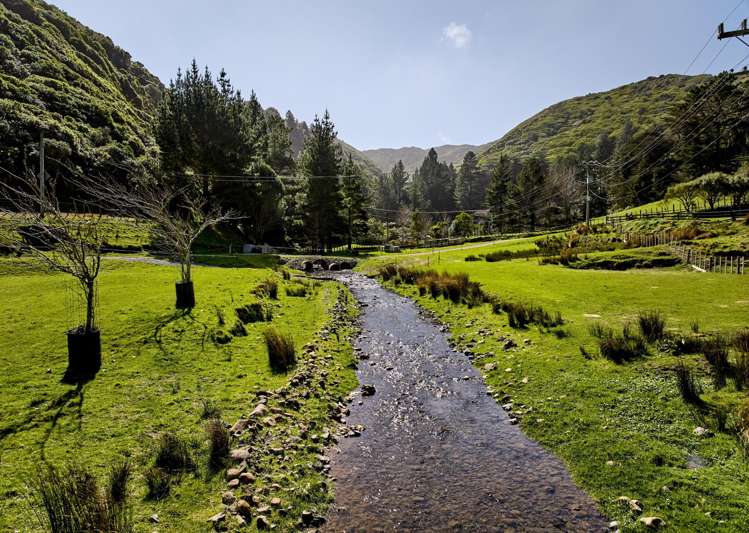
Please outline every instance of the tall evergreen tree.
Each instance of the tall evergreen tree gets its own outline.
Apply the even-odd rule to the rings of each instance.
[[[341,159],[340,150],[336,142],[337,132],[327,109],[321,119],[317,115],[310,128],[310,134],[306,141],[299,165],[299,172],[308,179],[306,205],[309,237],[319,249],[329,250],[334,245],[336,238],[340,236],[344,227],[341,215],[343,200],[340,181]]]
[[[521,170],[518,176],[518,188],[517,203],[525,218],[529,231],[535,231],[538,219],[539,212],[543,210],[548,200],[542,197],[543,186],[545,181],[548,169],[548,165],[542,156],[532,156],[525,161]]]
[[[461,166],[457,174],[457,178],[455,188],[455,194],[456,204],[459,209],[470,210],[477,209],[481,206],[485,190],[485,186],[482,182],[482,173],[478,166],[478,159],[476,155],[473,151],[468,151],[465,155]]]
[[[509,157],[505,154],[501,154],[499,159],[491,172],[491,176],[486,195],[486,205],[490,211],[490,220],[493,229],[502,233],[506,230],[508,209],[511,204],[511,199],[514,187],[512,171],[512,163]]]
[[[366,206],[368,201],[368,195],[366,189],[363,175],[360,168],[353,160],[350,153],[342,166],[343,198],[343,215],[347,228],[347,248],[351,251],[353,240],[362,238],[367,235],[368,227],[368,215]]]

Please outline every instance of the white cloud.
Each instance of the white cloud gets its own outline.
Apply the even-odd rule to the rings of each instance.
[[[472,33],[465,24],[458,24],[454,22],[450,22],[443,30],[443,36],[452,42],[456,48],[465,48],[470,42],[472,37]]]

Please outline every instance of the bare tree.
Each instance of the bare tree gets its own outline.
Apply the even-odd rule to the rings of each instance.
[[[49,270],[69,275],[73,278],[85,304],[84,322],[68,332],[69,375],[98,371],[101,362],[100,337],[96,322],[96,285],[101,266],[103,237],[100,222],[100,215],[67,213],[61,207],[52,190],[43,190],[34,178],[27,180],[15,175],[9,180],[0,182],[0,217],[5,227],[0,231],[0,244],[6,249],[30,255]]]
[[[178,308],[192,308],[195,304],[192,276],[193,248],[195,242],[205,230],[223,222],[240,218],[234,211],[223,212],[219,207],[208,208],[206,200],[200,193],[188,187],[180,188],[153,184],[130,188],[122,184],[102,179],[87,179],[81,181],[80,187],[101,206],[108,211],[149,222],[152,226],[153,245],[158,252],[179,263],[181,277],[176,286]]]

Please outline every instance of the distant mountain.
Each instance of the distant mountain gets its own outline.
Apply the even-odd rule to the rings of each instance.
[[[397,161],[402,160],[407,171],[411,172],[420,166],[427,154],[429,149],[428,149],[413,147],[371,149],[369,150],[362,150],[361,153],[372,161],[378,168],[384,172],[389,172]],[[478,154],[487,149],[489,145],[484,145],[478,146],[466,144],[460,145],[443,145],[434,147],[437,152],[439,160],[447,163],[460,164],[468,151],[473,151]]]
[[[287,111],[285,118],[286,127],[289,129],[292,146],[292,155],[297,160],[303,149],[304,143],[310,133],[308,124],[304,121],[298,121],[291,111]],[[342,140],[338,139],[340,147],[345,155],[351,155],[352,159],[357,162],[367,176],[372,180],[381,174],[381,169],[365,154]]]
[[[606,134],[616,137],[628,119],[636,130],[643,130],[652,126],[659,127],[668,119],[668,111],[671,105],[682,98],[690,87],[704,81],[709,76],[689,76],[669,74],[649,78],[607,91],[573,98],[556,103],[521,123],[498,140],[490,143],[480,156],[480,164],[489,166],[503,153],[522,158],[535,153],[543,153],[550,158],[571,153],[594,146],[599,135]]]

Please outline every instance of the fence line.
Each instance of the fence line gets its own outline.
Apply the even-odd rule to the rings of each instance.
[[[742,256],[720,256],[710,255],[698,250],[693,249],[685,245],[676,244],[672,244],[671,249],[682,261],[696,269],[705,272],[711,272],[735,274],[745,274],[745,268],[746,258]]]

